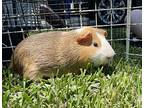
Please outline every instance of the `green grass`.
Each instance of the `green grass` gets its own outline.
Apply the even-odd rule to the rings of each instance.
[[[14,73],[7,69],[3,69],[3,108],[9,108],[7,107],[16,108],[66,108],[64,107],[71,108],[107,108],[141,108],[141,92],[142,94],[141,85],[142,81],[141,80],[141,71],[142,73],[141,65],[127,62],[123,59],[118,59],[116,58],[113,63],[113,65],[108,68],[96,68],[89,64],[87,69],[81,69],[81,74],[79,75],[66,74],[58,78],[58,77],[40,81],[41,82],[34,82],[27,80],[25,80],[18,75]]]

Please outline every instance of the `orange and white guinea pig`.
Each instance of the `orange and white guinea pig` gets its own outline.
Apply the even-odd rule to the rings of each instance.
[[[13,70],[19,73],[22,73],[25,78],[30,78],[28,79],[36,80],[43,77],[50,77],[57,74],[56,73],[59,71],[54,71],[61,67],[65,68],[70,67],[75,68],[79,68],[80,65],[73,65],[76,64],[82,64],[88,61],[92,62],[95,66],[103,65],[107,64],[113,57],[115,54],[114,50],[112,48],[106,39],[107,33],[105,30],[97,28],[87,27],[82,27],[82,28],[65,32],[64,31],[44,32],[43,33],[35,34],[27,38],[21,42],[19,43],[14,52],[11,61],[11,66]],[[61,74],[65,73],[64,71],[59,74]],[[74,70],[73,73],[75,73]],[[78,70],[80,69],[75,69]]]

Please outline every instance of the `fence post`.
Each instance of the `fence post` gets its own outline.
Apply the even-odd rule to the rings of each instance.
[[[129,53],[130,41],[130,30],[131,16],[131,0],[127,0],[127,15],[126,28],[126,37],[127,35],[126,40],[126,58],[128,61],[129,57]]]

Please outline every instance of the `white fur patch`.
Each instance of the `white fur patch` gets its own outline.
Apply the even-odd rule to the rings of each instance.
[[[93,57],[93,61],[95,64],[96,65],[100,65],[105,64],[109,62],[108,57],[112,58],[115,54],[115,53],[111,46],[108,42],[105,37],[98,33],[95,34],[97,35],[99,39],[101,44],[101,48],[95,53]]]
[[[108,57],[114,56],[115,53],[111,46],[104,36],[102,36],[98,33],[96,33],[99,39],[100,39],[101,45],[101,49],[100,49],[102,54],[103,54]]]

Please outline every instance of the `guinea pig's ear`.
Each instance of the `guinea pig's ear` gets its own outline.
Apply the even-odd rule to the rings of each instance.
[[[105,29],[104,31],[104,36],[107,37],[108,35],[107,31]]]
[[[87,46],[91,45],[92,41],[92,33],[89,32],[83,35],[78,37],[77,40],[78,44]]]
[[[107,37],[108,34],[106,30],[104,29],[96,29],[98,33],[99,33],[103,36]]]

